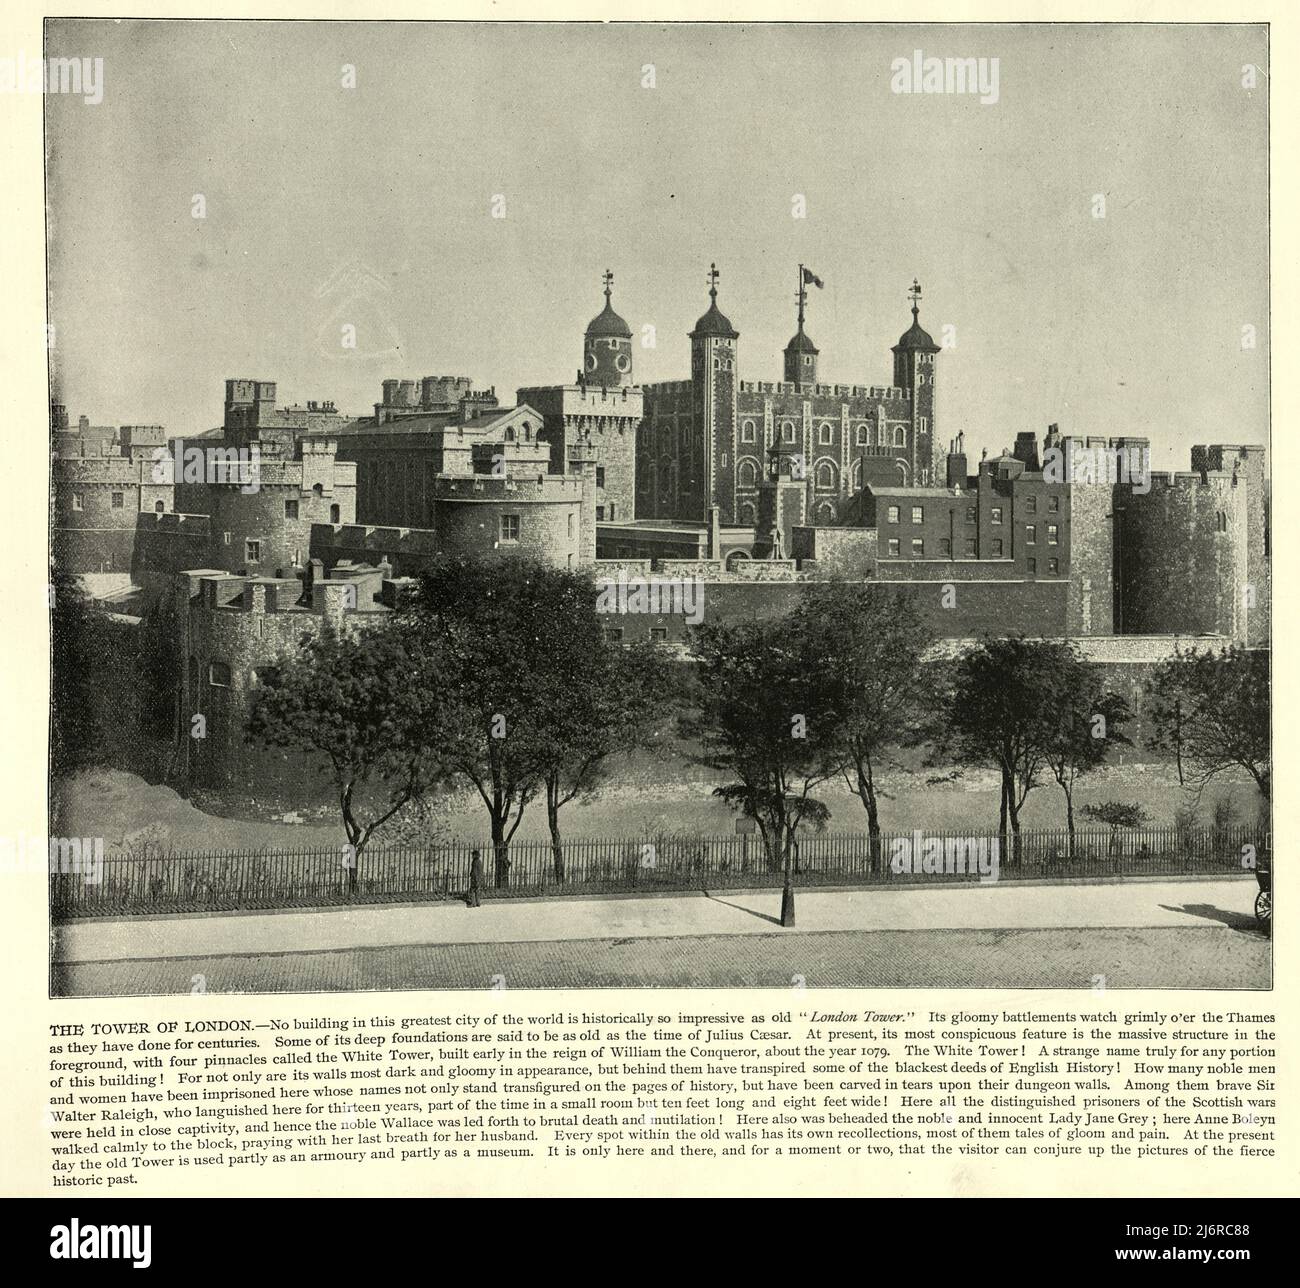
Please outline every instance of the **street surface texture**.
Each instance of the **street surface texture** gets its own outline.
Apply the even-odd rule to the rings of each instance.
[[[388,989],[684,986],[861,987],[1268,988],[1271,946],[1252,920],[1253,880],[1187,881],[912,890],[799,892],[797,928],[783,931],[776,924],[779,892],[667,898],[496,903],[473,910],[454,905],[87,922],[60,928],[55,950],[54,993],[79,996]]]
[[[1221,926],[1178,929],[824,932],[655,939],[643,938],[496,944],[429,945],[265,955],[69,964],[56,971],[56,990],[66,996],[189,994],[198,986],[209,994],[381,990],[595,987],[839,987],[1176,988],[1266,988],[1269,984],[1269,944],[1262,936]]]

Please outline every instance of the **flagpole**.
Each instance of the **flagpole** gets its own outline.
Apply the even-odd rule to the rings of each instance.
[[[802,263],[798,267],[798,286],[797,293],[798,315],[798,330],[802,332],[805,318],[804,307],[805,296],[804,281],[804,267]]]

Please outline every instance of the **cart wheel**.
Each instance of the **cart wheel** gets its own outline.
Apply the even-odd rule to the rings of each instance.
[[[1261,890],[1257,896],[1254,909],[1256,918],[1262,928],[1271,929],[1271,891]]]

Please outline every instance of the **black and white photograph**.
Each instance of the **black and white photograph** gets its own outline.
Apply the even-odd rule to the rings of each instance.
[[[47,18],[44,45],[0,59],[0,82],[43,87],[49,399],[50,997],[690,988],[1069,990],[1098,1002],[1118,990],[1271,990],[1272,857],[1269,29],[1265,23],[495,22]]]

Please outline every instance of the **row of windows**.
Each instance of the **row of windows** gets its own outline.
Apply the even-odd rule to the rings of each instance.
[[[939,538],[937,542],[937,551],[933,552],[932,557],[952,558],[952,544],[950,538]],[[926,555],[925,541],[919,537],[911,540],[911,557],[923,559]],[[989,558],[998,559],[1005,557],[1002,539],[993,539],[990,544]],[[898,558],[901,554],[901,541],[895,537],[887,540],[887,555]],[[976,540],[968,537],[964,542],[964,558],[977,558]],[[1054,557],[1047,560],[1046,571],[1054,575],[1059,572],[1059,560]],[[1038,570],[1036,559],[1031,557],[1027,560],[1028,571],[1032,574],[1036,574]]]
[[[883,425],[876,430],[876,444],[883,447],[891,445],[901,447],[906,445],[906,429],[902,426],[895,426],[892,433]],[[822,445],[830,445],[834,442],[835,428],[829,421],[818,425],[818,442]],[[754,420],[742,421],[740,439],[742,443],[756,443],[757,428]],[[863,424],[856,428],[856,444],[862,446],[870,446],[872,441],[871,426]],[[795,422],[785,421],[781,425],[782,441],[795,442],[797,433]]]
[[[990,523],[994,526],[1002,526],[1004,511],[1002,506],[990,507]],[[898,524],[900,520],[900,507],[891,504],[886,511],[886,521],[890,524]],[[916,524],[924,523],[924,506],[913,506],[910,510],[911,523]],[[977,506],[967,506],[966,511],[966,523],[972,525],[978,522]],[[1049,524],[1047,528],[1049,545],[1057,543],[1058,524]],[[1036,525],[1027,525],[1026,529],[1030,543],[1035,540]],[[1059,510],[1059,497],[1052,496],[1048,500],[1057,504],[1049,504],[1049,511]],[[1035,513],[1035,507],[1029,507],[1029,513]]]
[[[73,511],[79,512],[84,510],[84,495],[78,491],[71,494],[71,507]],[[125,494],[121,492],[112,492],[110,498],[111,509],[123,509],[125,505]],[[165,513],[165,502],[160,500],[154,503],[154,513]]]

